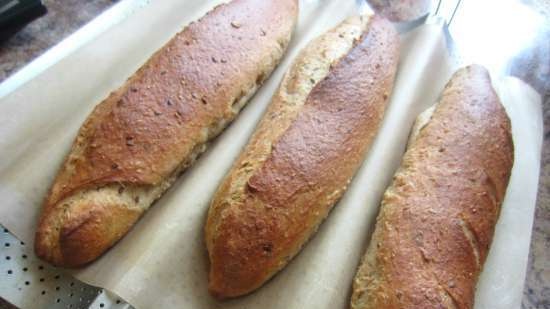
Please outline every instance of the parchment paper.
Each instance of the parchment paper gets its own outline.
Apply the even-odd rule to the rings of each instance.
[[[378,136],[349,189],[313,238],[290,264],[263,287],[250,295],[226,302],[217,302],[207,292],[208,259],[204,242],[203,227],[211,196],[252,132],[291,61],[306,43],[358,10],[353,0],[302,0],[298,27],[285,59],[236,120],[212,145],[209,149],[144,216],[127,236],[95,263],[72,274],[78,279],[114,292],[137,308],[306,308],[346,308],[349,302],[351,283],[360,259],[368,243],[381,197],[401,159],[409,132],[416,115],[433,104],[457,65],[449,58],[441,23],[426,25],[402,35],[401,60],[393,94]],[[26,243],[32,244],[35,225],[41,202],[78,129],[95,104],[120,85],[156,50],[184,25],[202,15],[220,1],[194,1],[165,0],[151,2],[147,7],[58,63],[36,78],[0,101],[0,222]],[[521,301],[538,180],[542,134],[540,96],[522,82],[509,78],[496,78],[495,83],[512,121],[515,146],[515,164],[493,244],[476,294],[476,308],[518,308]]]

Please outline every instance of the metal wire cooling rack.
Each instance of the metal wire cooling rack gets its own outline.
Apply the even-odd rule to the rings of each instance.
[[[88,308],[93,309],[107,308],[116,309],[127,309],[132,308],[128,304],[112,295],[110,295],[101,289],[85,284],[73,278],[61,270],[43,263],[32,254],[32,249],[16,238],[6,229],[0,226],[0,296],[10,303],[22,308],[74,309]]]

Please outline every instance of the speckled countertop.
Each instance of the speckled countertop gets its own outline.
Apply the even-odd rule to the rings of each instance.
[[[4,43],[0,43],[0,82],[7,78],[32,60],[57,43],[94,18],[119,0],[43,0],[44,5],[48,8],[48,13],[44,16],[32,22],[14,36]]]
[[[533,86],[543,96],[544,134],[544,143],[542,157],[540,179],[528,267],[522,309],[550,309],[550,60],[548,52],[550,48],[550,0],[522,0],[527,4],[546,17],[546,29],[542,29],[535,39],[535,45],[513,60],[511,64],[511,73],[523,79]],[[35,58],[89,21],[118,0],[43,0],[49,11],[47,15],[33,22],[5,43],[0,44],[0,82],[4,80]],[[0,308],[12,308],[3,301],[0,297]]]
[[[522,309],[550,309],[550,0],[522,0],[545,18],[544,25],[533,39],[532,47],[512,61],[512,73],[530,84],[543,96],[543,119],[544,123],[543,146],[541,160],[541,166],[536,209],[532,234],[527,274],[522,305]]]
[[[524,292],[524,298],[522,304],[522,309],[550,309],[550,93],[547,87],[543,106],[544,128],[544,140],[541,164],[541,169],[537,201],[537,206],[535,215],[526,282]]]

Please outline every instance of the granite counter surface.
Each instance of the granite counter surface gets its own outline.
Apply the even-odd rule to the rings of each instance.
[[[527,81],[543,95],[544,135],[544,142],[541,165],[540,179],[528,267],[522,309],[550,309],[550,64],[547,45],[542,48],[536,48],[516,60],[516,73],[512,69],[513,74]],[[35,58],[85,24],[118,0],[43,0],[49,11],[48,14],[30,24],[8,41],[0,45],[0,83]],[[533,0],[525,2],[546,16],[547,24],[550,24],[550,5],[548,1],[540,0]],[[539,40],[540,44],[549,44],[550,40],[550,31],[542,31]],[[543,73],[536,76],[530,73],[535,66],[539,72]],[[0,308],[12,308],[6,304],[0,298]]]
[[[0,82],[1,82],[53,46],[71,34],[98,15],[113,4],[119,1],[117,0],[43,0],[44,5],[48,8],[48,13],[42,17],[32,22],[14,36],[4,43],[0,43]]]

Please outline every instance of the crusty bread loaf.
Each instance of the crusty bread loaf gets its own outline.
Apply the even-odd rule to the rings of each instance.
[[[210,208],[205,230],[210,261],[209,290],[215,296],[221,298],[233,297],[249,293],[260,286],[288,263],[310,237],[342,194],[357,169],[377,132],[392,88],[398,60],[398,37],[389,22],[376,16],[352,17],[312,42],[303,50],[285,76],[266,113],[246,148],[237,160],[216,193]]]
[[[406,153],[390,187],[385,193],[373,236],[354,281],[351,309],[435,308],[460,309],[472,308],[477,280],[487,255],[509,179],[513,162],[513,145],[510,122],[493,88],[487,71],[482,67],[474,65],[459,70],[447,85],[431,118],[414,139]]]
[[[64,164],[61,169],[45,202],[36,233],[35,250],[39,257],[56,265],[71,267],[82,265],[94,260],[123,236],[145,211],[206,148],[206,143],[218,134],[233,119],[257,88],[272,71],[282,57],[288,43],[297,18],[298,8],[297,0],[235,0],[230,3],[218,6],[197,22],[192,23],[165,45],[119,89],[98,105],[83,125]]]

